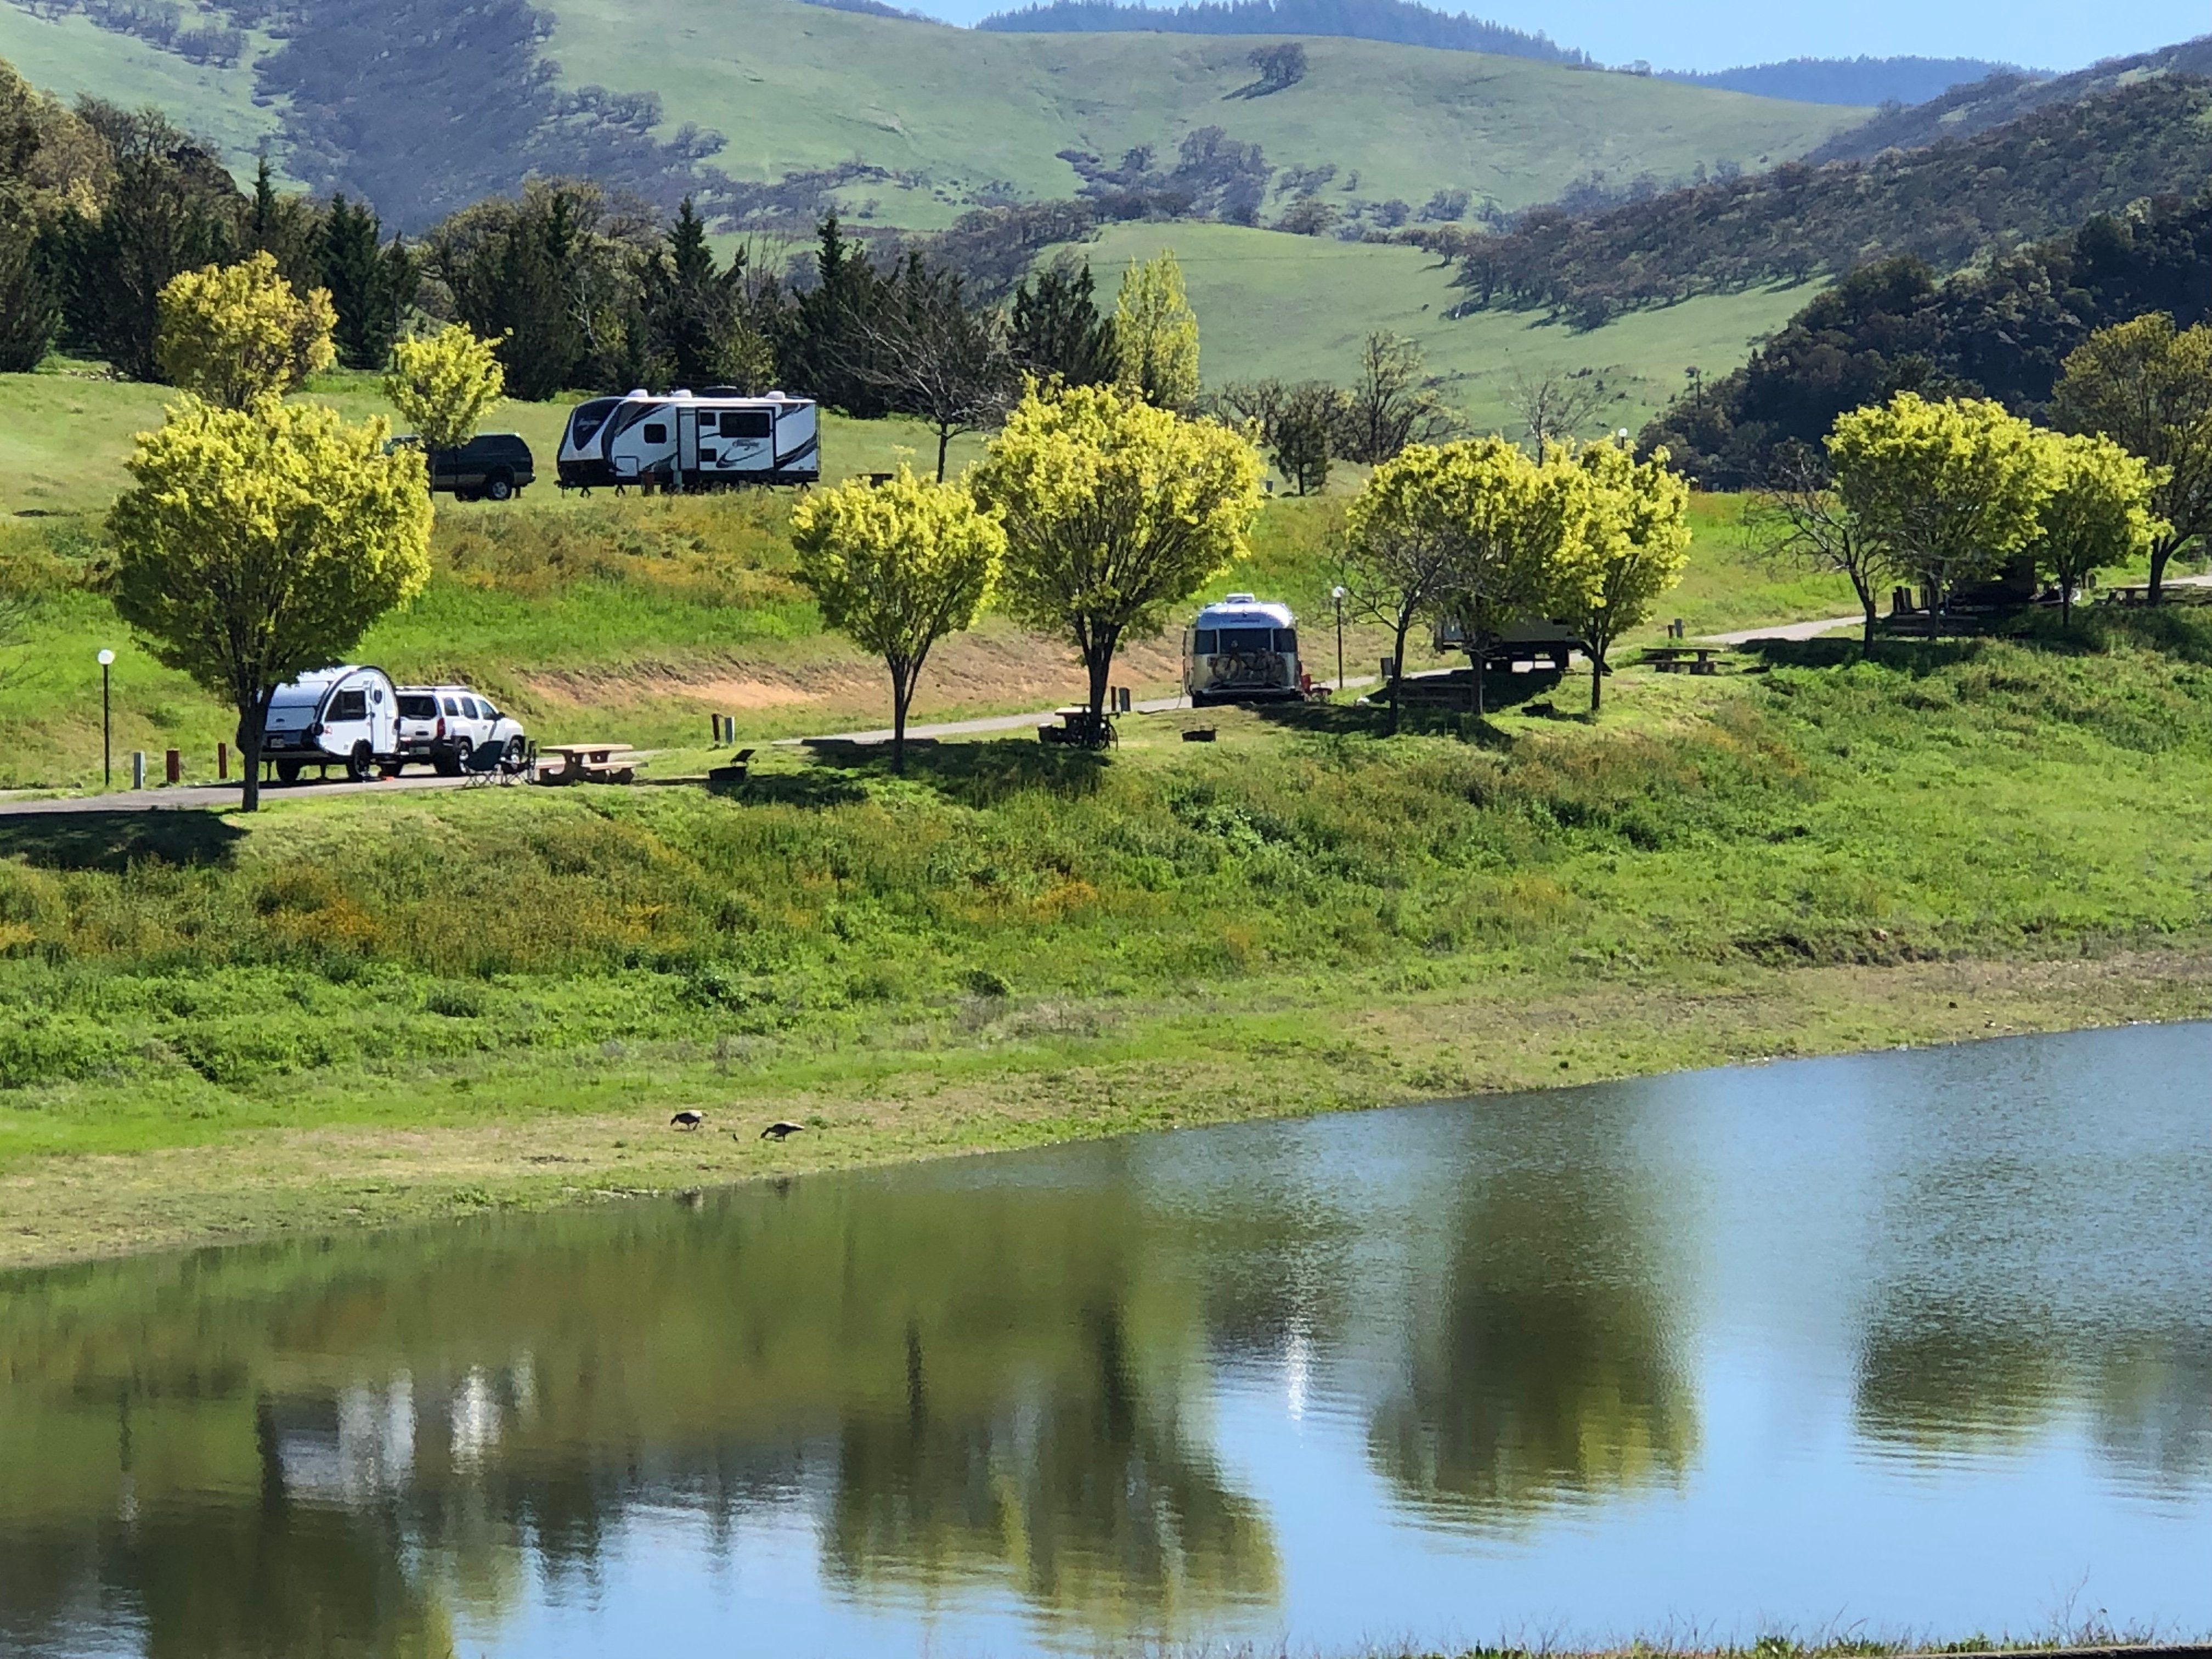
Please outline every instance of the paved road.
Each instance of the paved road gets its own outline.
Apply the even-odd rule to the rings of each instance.
[[[197,784],[48,799],[0,798],[0,817],[65,813],[215,810],[234,810],[242,793],[240,784]],[[470,781],[465,778],[426,775],[362,782],[304,783],[289,786],[264,785],[264,798],[273,800],[390,792],[462,787]]]
[[[908,726],[907,735],[910,740],[1017,730],[1051,721],[1056,715],[1056,708],[1011,715]],[[887,727],[776,739],[777,745],[792,746],[819,742],[843,742],[859,744],[874,744],[890,742],[895,734]],[[1164,699],[1138,700],[1132,706],[1137,713],[1169,712],[1190,707],[1187,696]],[[1345,685],[1353,689],[1375,684],[1376,677],[1350,677]],[[1316,684],[1334,687],[1334,682],[1316,680]]]

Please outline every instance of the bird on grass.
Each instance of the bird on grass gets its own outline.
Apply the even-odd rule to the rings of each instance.
[[[759,1139],[781,1142],[792,1133],[802,1132],[805,1126],[786,1121],[779,1121],[771,1124],[762,1131]]]
[[[671,1127],[678,1127],[686,1130],[696,1130],[702,1127],[704,1121],[704,1115],[696,1109],[684,1109],[675,1113],[670,1121]]]

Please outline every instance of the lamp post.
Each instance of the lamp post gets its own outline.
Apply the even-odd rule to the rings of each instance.
[[[1335,687],[1338,691],[1345,689],[1344,647],[1344,623],[1343,606],[1348,590],[1340,583],[1333,588],[1332,596],[1335,607],[1337,658],[1338,672]]]
[[[115,654],[112,649],[103,648],[97,653],[97,659],[102,672],[103,787],[112,787],[112,729],[110,686],[110,671]]]

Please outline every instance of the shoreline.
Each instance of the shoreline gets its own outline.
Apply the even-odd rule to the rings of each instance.
[[[758,1066],[690,1052],[498,1054],[473,1066],[295,1076],[287,1092],[306,1116],[342,1097],[337,1122],[234,1132],[197,1144],[139,1152],[37,1154],[0,1176],[0,1273],[130,1255],[625,1199],[1183,1127],[1515,1093],[1729,1066],[2212,1017],[2212,940],[2193,937],[2169,946],[2057,958],[1978,958],[1876,966],[1685,969],[1634,980],[1516,975],[1441,993],[1254,982],[1190,1005],[1107,1000],[1022,1004],[1006,1041],[925,1031],[908,1048],[842,1047]],[[805,1126],[783,1143],[757,1139],[758,1128],[780,1119]],[[687,1106],[707,1115],[698,1131],[671,1128],[669,1115]],[[418,1115],[431,1089],[454,1103],[426,1124]]]

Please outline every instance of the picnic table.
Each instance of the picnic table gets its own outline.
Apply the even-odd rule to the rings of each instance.
[[[2150,590],[2148,584],[2136,585],[2118,585],[2105,587],[2100,590],[2100,597],[2103,602],[2124,605],[2146,602]]]
[[[1699,645],[1669,645],[1648,647],[1646,659],[1657,672],[1668,672],[1686,671],[1695,674],[1711,675],[1718,672],[1716,659],[1724,647]]]
[[[1103,713],[1095,714],[1087,705],[1059,708],[1054,714],[1060,724],[1038,726],[1039,740],[1044,744],[1095,749],[1113,745],[1119,738],[1110,716]]]
[[[559,764],[549,769],[541,764],[536,781],[544,784],[559,785],[581,781],[629,784],[634,778],[634,769],[629,758],[635,751],[631,745],[622,743],[540,744],[539,757],[557,759]]]

